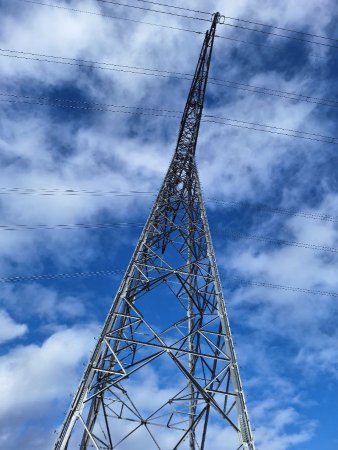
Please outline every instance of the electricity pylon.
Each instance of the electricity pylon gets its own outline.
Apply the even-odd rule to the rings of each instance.
[[[205,38],[181,122],[176,150],[164,181],[145,226],[107,318],[100,336],[72,403],[55,446],[55,450],[119,449],[124,450],[180,449],[195,450],[255,450],[241,381],[223,296],[195,160],[195,154],[216,28],[220,15],[216,13]]]

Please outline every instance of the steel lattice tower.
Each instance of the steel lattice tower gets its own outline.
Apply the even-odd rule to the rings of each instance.
[[[111,308],[98,341],[72,403],[55,446],[54,450],[97,449],[145,450],[160,449],[215,450],[215,437],[219,436],[224,450],[255,450],[244,396],[214,253],[195,160],[195,154],[216,28],[220,15],[216,13],[205,38],[181,122],[176,150],[166,176]],[[142,399],[143,383],[155,376],[161,388],[155,387]]]

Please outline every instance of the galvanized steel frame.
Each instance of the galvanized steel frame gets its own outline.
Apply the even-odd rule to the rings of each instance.
[[[177,440],[171,448],[195,450],[211,449],[208,445],[208,429],[212,417],[236,433],[238,444],[234,447],[224,443],[224,450],[255,450],[242,386],[203,199],[195,159],[195,154],[216,28],[220,15],[215,13],[210,30],[206,34],[180,126],[176,150],[164,181],[139,240],[93,353],[81,381],[54,448],[58,450],[86,449],[90,448],[110,450],[123,447],[131,436],[143,427],[149,435],[154,449],[166,450],[161,443],[161,435],[151,430],[161,428],[174,433]],[[145,416],[134,403],[124,384],[145,367],[151,365],[155,371],[163,358],[170,358],[172,370],[180,381],[178,392],[152,413]],[[181,317],[158,331],[142,311],[142,303],[161,286],[165,286],[183,312]],[[123,436],[115,437],[120,421],[134,424],[133,430],[127,428]],[[74,435],[75,425],[81,428],[76,442]]]

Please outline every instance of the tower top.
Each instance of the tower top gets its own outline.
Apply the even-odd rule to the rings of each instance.
[[[181,121],[175,156],[193,158],[195,154],[201,119],[203,110],[205,94],[206,90],[213,47],[217,23],[219,23],[220,13],[216,12],[212,17],[212,24],[210,28],[206,33],[205,37],[190,89]]]
[[[216,24],[224,24],[225,22],[226,17],[218,12],[214,13],[213,13],[211,17],[211,21],[214,22],[214,20]]]

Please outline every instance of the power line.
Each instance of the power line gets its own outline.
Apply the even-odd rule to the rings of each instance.
[[[87,272],[64,273],[58,274],[31,275],[16,276],[10,277],[0,277],[0,283],[13,283],[31,281],[38,281],[59,279],[82,278],[93,277],[108,276],[122,274],[124,273],[122,269],[116,269],[112,270],[107,270]]]
[[[193,74],[133,66],[87,60],[35,53],[0,48],[0,52],[5,52],[11,54],[0,53],[0,56],[5,57],[58,64],[112,71],[164,78],[173,78],[183,80],[191,81]],[[227,80],[209,77],[209,84],[227,87],[257,94],[269,95],[294,101],[299,101],[316,104],[321,106],[338,107],[338,101],[332,99],[309,96],[258,86]]]
[[[143,228],[144,224],[136,222],[122,222],[120,223],[90,223],[68,224],[55,224],[57,225],[41,224],[32,225],[24,224],[20,224],[0,225],[0,231],[40,230],[61,230],[84,229],[106,229],[130,227]],[[316,251],[338,253],[338,249],[333,247],[319,245],[295,241],[278,239],[270,237],[245,234],[234,232],[222,226],[211,227],[218,232],[225,232],[226,235],[234,238],[245,239],[273,243],[279,245],[293,246],[301,248],[304,248]]]
[[[250,20],[246,19],[242,19],[228,16],[221,16],[227,19],[233,20],[237,21],[251,24],[266,27],[272,28],[278,30],[290,32],[304,35],[312,37],[318,38],[335,42],[338,42],[338,39],[332,38],[325,36],[315,34],[297,30],[281,27],[275,25],[267,24]]]
[[[338,39],[332,38],[303,31],[296,30],[279,26],[255,21],[251,19],[241,19],[241,18],[222,15],[222,18],[251,24],[259,26],[272,28],[278,30],[290,32],[308,36],[322,39],[331,41],[338,42]],[[166,4],[156,2],[148,0],[134,0],[136,1],[144,3],[176,9],[210,16],[213,14],[210,12],[197,10]]]
[[[210,22],[211,21],[210,17],[209,19],[203,18],[194,17],[172,12],[167,11],[163,11],[155,9],[138,6],[114,1],[104,0],[96,0],[97,2],[109,4],[135,9],[153,12],[167,15],[185,18],[202,21],[206,22]]]
[[[334,45],[326,43],[300,38],[292,36],[289,36],[269,31],[255,29],[239,25],[232,24],[228,23],[222,23],[222,25],[232,27],[237,29],[241,29],[249,31],[263,34],[268,35],[270,35],[283,38],[301,42],[309,43],[313,44],[337,49],[338,45]]]
[[[67,10],[75,12],[97,16],[99,16],[110,19],[122,20],[131,22],[135,23],[139,23],[147,25],[152,26],[187,32],[202,35],[204,35],[204,32],[195,30],[172,26],[149,22],[142,21],[119,16],[114,16],[106,14],[98,13],[91,11],[83,10],[52,4],[48,4],[34,0],[17,0],[17,1],[55,8],[63,10]],[[262,44],[257,44],[249,41],[237,39],[225,36],[215,35],[215,37],[231,41],[234,41],[243,43],[261,48],[262,47],[274,48],[279,50],[277,46]],[[318,58],[324,59],[328,59],[319,55],[312,55]],[[255,30],[248,28],[249,31],[255,31]],[[230,23],[229,26],[233,26]],[[319,43],[317,44],[326,45]]]
[[[34,225],[22,224],[4,225],[0,225],[0,231],[9,231],[32,230],[61,230],[84,229],[110,229],[114,228],[135,227],[142,227],[145,225],[143,223],[131,222],[122,222],[120,223],[99,223],[93,224],[89,223],[69,224],[56,224],[52,225],[46,224],[38,224]]]
[[[330,137],[319,134],[306,132],[304,131],[299,131],[291,129],[281,127],[266,125],[258,123],[243,121],[229,118],[210,115],[204,115],[204,117],[218,119],[216,120],[220,120],[233,121],[234,122],[247,124],[255,126],[265,127],[270,129],[274,129],[288,132],[306,134],[304,135],[319,137],[327,139],[334,140],[332,141],[338,140],[338,138]],[[291,135],[295,137],[297,136]]]
[[[235,277],[226,277],[227,280],[231,280],[236,282],[243,286],[248,285],[256,286],[265,288],[282,290],[287,291],[303,293],[314,295],[321,295],[334,297],[338,297],[338,293],[335,292],[321,291],[298,287],[285,285],[276,284],[263,281],[259,281],[243,279]],[[223,285],[222,287],[226,289],[227,287]]]
[[[5,52],[13,54],[20,54],[16,55],[19,59],[19,55],[25,55],[37,57],[48,58],[54,59],[51,61],[43,59],[40,61],[47,62],[54,62],[58,63],[58,60],[65,61],[69,61],[76,62],[81,64],[81,66],[84,64],[89,67],[93,67],[94,64],[100,67],[94,67],[100,69],[105,69],[105,67],[116,67],[120,68],[133,69],[143,71],[159,73],[168,75],[172,76],[177,75],[183,76],[190,80],[194,75],[190,73],[175,72],[166,70],[161,70],[153,68],[149,68],[134,66],[118,64],[107,62],[80,59],[76,58],[72,58],[61,56],[49,55],[38,53],[27,52],[19,50],[7,49],[0,48],[0,52]],[[11,55],[2,54],[1,56],[10,57]],[[217,79],[215,81],[223,81]]]
[[[338,145],[338,138],[328,137],[325,139],[314,138],[297,134],[286,133],[277,131],[274,131],[270,129],[257,128],[254,123],[232,119],[220,118],[217,120],[202,119],[202,122],[207,123],[211,123],[239,128],[250,130],[259,131],[279,135],[291,137],[330,144]],[[263,124],[259,125],[258,126],[269,128],[275,128]],[[298,133],[302,133],[299,131],[293,130],[293,132]],[[221,120],[227,120],[230,122],[224,122]],[[249,126],[242,125],[246,123]],[[281,130],[283,129],[278,127],[276,128]]]
[[[104,270],[85,272],[79,272],[55,274],[28,275],[24,275],[8,277],[0,277],[0,283],[15,283],[36,281],[53,280],[63,279],[84,278],[102,277],[116,275],[123,275],[125,270],[119,269],[111,269],[109,270]],[[272,289],[285,290],[285,291],[298,292],[314,295],[338,297],[338,293],[335,292],[321,291],[298,287],[285,285],[275,284],[264,281],[249,280],[236,277],[230,277],[226,276],[226,281],[233,281],[243,286],[250,285]],[[223,285],[224,290],[229,288],[223,284]]]
[[[159,6],[162,6],[174,9],[197,13],[206,15],[211,16],[212,14],[213,13],[209,12],[187,8],[174,5],[172,5],[156,2],[148,0],[134,0],[136,1],[144,3],[151,4]]]
[[[196,34],[200,34],[204,35],[204,32],[172,26],[137,20],[124,17],[108,15],[108,14],[97,13],[93,11],[82,10],[75,8],[66,7],[53,4],[48,4],[34,0],[17,0],[17,1],[39,5],[64,10],[68,10],[74,12],[78,12],[84,14],[92,15],[112,19],[122,20],[135,23],[139,23],[152,26],[174,30],[183,31]]]
[[[288,209],[270,206],[270,205],[250,203],[251,202],[243,202],[225,201],[215,198],[206,197],[211,201],[229,206],[238,206],[242,208],[253,208],[259,211],[264,210],[269,212],[305,218],[306,219],[310,219],[324,221],[328,221],[338,223],[338,217],[328,215],[324,213],[309,213]]]
[[[224,84],[228,87],[246,91],[258,94],[270,95],[295,101],[299,101],[316,104],[321,106],[338,107],[338,101],[333,99],[324,98],[311,96],[285,91],[270,88],[259,86],[227,80],[216,79],[211,77],[209,83],[223,86]]]
[[[133,190],[129,191],[122,191],[112,190],[108,191],[98,190],[87,190],[89,189],[81,190],[68,189],[50,188],[42,188],[38,189],[34,188],[5,187],[0,189],[0,195],[18,194],[19,195],[31,195],[33,194],[45,196],[63,195],[70,196],[84,195],[97,196],[112,195],[120,197],[124,197],[128,196],[133,197],[136,195],[156,195],[156,193],[151,191],[137,191]]]
[[[83,190],[75,189],[45,188],[0,187],[0,195],[21,195],[25,196],[30,195],[53,196],[61,195],[68,196],[78,196],[82,195],[97,196],[104,196],[111,195],[119,197],[133,197],[141,195],[157,196],[155,191],[142,191],[136,190],[124,191],[114,190],[82,189]],[[210,197],[205,197],[208,201],[228,207],[238,207],[246,209],[252,208],[258,211],[262,211],[299,217],[307,219],[333,222],[338,224],[338,217],[329,215],[325,213],[314,213],[282,208],[264,204],[247,202],[245,201],[239,202],[228,200],[222,200],[218,198]]]
[[[244,26],[221,22],[221,25],[228,26],[236,28],[264,34],[271,35],[292,40],[320,45],[333,48],[338,48],[337,45],[328,44],[307,39],[284,35],[270,31],[260,30],[251,28]],[[201,21],[210,22],[211,19],[200,18],[198,17],[189,16],[182,14],[165,11],[127,4],[109,0],[95,0],[98,2],[120,6],[135,9],[143,10],[166,15],[174,16],[196,20]],[[254,22],[243,20],[243,22],[254,24]],[[222,16],[222,17],[234,20],[237,20],[230,17]],[[338,41],[333,39],[329,39],[332,41]],[[322,39],[326,39],[325,37],[321,37]],[[300,31],[295,33],[301,33]],[[302,33],[306,35],[308,33]],[[266,26],[261,24],[260,24],[262,26]]]
[[[312,250],[322,252],[322,251],[327,252],[338,253],[338,248],[307,243],[295,241],[278,239],[270,237],[243,234],[230,231],[224,227],[217,226],[217,231],[225,231],[226,236],[230,236],[235,238],[252,240],[264,242],[271,243],[279,245],[292,246],[309,249]]]
[[[14,94],[8,94],[0,91],[0,96],[7,96],[17,98],[32,99],[41,101],[61,103],[86,105],[91,109],[93,104],[95,107],[95,111],[97,106],[101,108],[108,108],[106,110],[110,112],[119,112],[129,114],[134,114],[140,111],[150,111],[158,113],[164,113],[175,114],[171,115],[164,114],[164,117],[170,117],[177,118],[183,111],[162,109],[128,106],[124,105],[108,104],[78,100],[66,99],[60,99],[56,98],[50,99],[47,97],[36,97]],[[301,131],[280,127],[245,121],[219,116],[205,114],[203,117],[210,119],[222,120],[230,122],[242,123],[243,124],[262,127],[274,130],[284,131],[294,133],[323,138],[331,143],[336,143],[337,138],[316,133],[310,133],[305,131]],[[131,111],[110,110],[111,107],[115,108],[130,109],[135,111]],[[284,134],[288,136],[299,137],[296,135]],[[158,117],[158,114],[154,115]]]
[[[164,115],[164,117],[179,117],[182,113],[182,111],[176,110],[159,109],[155,108],[140,107],[121,105],[102,103],[93,102],[89,102],[82,100],[56,98],[42,97],[35,97],[26,95],[14,94],[5,93],[0,91],[0,97],[6,97],[33,100],[38,100],[46,103],[47,107],[50,104],[47,102],[54,102],[61,105],[61,104],[65,103],[65,108],[69,103],[69,107],[73,107],[76,108],[76,105],[82,105],[89,106],[91,110],[93,106],[107,109],[98,109],[103,111],[120,112],[119,110],[108,109],[110,108],[115,108],[130,109],[134,111],[126,112],[128,114],[137,114],[137,111],[151,111],[161,113],[169,113],[176,114],[178,115],[170,116]]]
[[[68,61],[49,60],[35,57],[31,57],[11,54],[9,55],[0,52],[0,56],[5,57],[43,62],[74,66],[90,68],[95,68],[101,70],[106,70],[137,74],[141,75],[145,75],[157,77],[170,78],[174,78],[191,80],[191,78],[183,78],[182,76],[178,77],[173,73],[170,76],[161,74],[160,71],[156,70],[157,73],[145,73],[141,71],[137,71],[127,70],[122,69],[119,67],[126,68],[130,68],[130,66],[118,65],[110,64],[116,67],[109,67],[107,62],[105,67],[97,66],[94,64],[89,65],[90,63],[89,61],[87,65],[85,60],[85,64],[81,63],[79,59],[79,62],[75,63]],[[150,72],[150,69],[140,69],[134,66],[134,69],[140,70],[144,70]],[[65,59],[71,59],[69,58],[62,58]],[[77,61],[75,58],[73,61]],[[99,64],[105,64],[104,62]],[[56,57],[50,57],[53,58],[58,58]]]
[[[15,94],[4,94],[0,93],[0,96],[6,96],[24,99],[19,101],[10,99],[1,98],[0,102],[5,102],[13,104],[26,104],[31,105],[46,106],[76,110],[108,112],[133,115],[143,115],[157,117],[175,118],[176,119],[180,118],[180,113],[173,112],[169,114],[166,110],[155,110],[158,112],[148,112],[150,109],[125,106],[114,106],[114,108],[135,108],[132,112],[125,109],[111,109],[103,104],[95,103],[93,107],[88,103],[84,101],[85,106],[81,106],[81,101],[77,101],[61,99],[53,99],[52,102],[42,97],[38,98],[29,96],[23,96]],[[335,145],[338,145],[338,138],[295,130],[261,124],[224,117],[220,117],[212,115],[204,115],[201,122],[228,126],[250,130],[265,132],[273,134],[297,138]],[[32,100],[39,100],[37,101],[30,101]]]
[[[215,37],[221,39],[229,41],[231,41],[252,46],[259,48],[265,48],[272,49],[275,51],[281,51],[280,47],[276,46],[277,45],[266,44],[256,43],[254,42],[241,39],[224,36],[218,35],[216,33]],[[318,55],[313,53],[309,53],[309,56],[314,57],[320,59],[326,60],[329,59],[325,56]]]
[[[0,102],[5,102],[13,104],[37,105],[40,106],[49,106],[55,108],[62,108],[83,111],[106,112],[116,113],[130,115],[142,115],[156,117],[162,117],[179,119],[181,115],[159,114],[148,112],[138,111],[136,110],[132,111],[115,109],[111,109],[103,106],[101,107],[96,106],[94,107],[83,106],[75,104],[66,104],[61,100],[53,100],[60,103],[53,103],[42,100],[40,101],[29,101],[29,99],[25,100],[0,99]],[[22,96],[23,98],[27,98],[29,96]],[[123,108],[130,108],[128,107],[122,107]],[[14,96],[14,94],[11,95]]]

